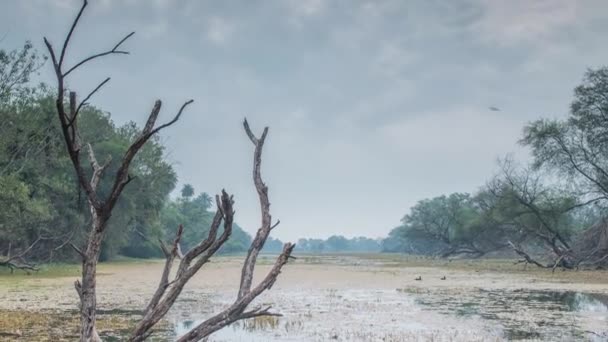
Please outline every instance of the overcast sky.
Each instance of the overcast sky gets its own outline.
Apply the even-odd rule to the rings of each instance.
[[[253,147],[242,130],[241,121],[246,115],[255,131],[270,126],[263,162],[263,175],[270,189],[273,216],[282,222],[273,235],[285,240],[301,237],[327,237],[333,234],[378,237],[386,235],[416,201],[448,192],[475,192],[494,173],[496,158],[512,152],[525,160],[526,152],[517,145],[523,124],[540,116],[564,117],[573,91],[587,68],[608,64],[608,1],[544,0],[431,0],[409,1],[298,0],[236,1],[159,0],[101,1],[91,0],[68,52],[68,63],[110,47],[131,30],[138,33],[124,45],[132,55],[111,57],[82,69],[69,80],[69,87],[85,94],[107,75],[113,79],[91,102],[110,112],[117,123],[133,120],[142,124],[157,97],[165,101],[160,118],[169,119],[185,99],[195,99],[180,122],[162,133],[181,183],[191,183],[197,191],[216,193],[224,187],[236,197],[237,222],[253,233],[259,223],[259,209],[251,175]],[[77,0],[0,0],[0,47],[16,49],[28,38],[42,51],[44,34],[58,47],[81,3]],[[52,81],[51,68],[48,64],[40,78]]]

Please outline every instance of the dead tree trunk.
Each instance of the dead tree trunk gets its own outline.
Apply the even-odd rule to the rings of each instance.
[[[133,179],[129,174],[129,167],[134,157],[150,138],[161,130],[175,123],[180,117],[183,111],[193,100],[186,101],[172,120],[167,123],[155,127],[161,107],[160,99],[156,102],[141,133],[129,147],[122,158],[109,195],[105,198],[100,198],[97,192],[97,186],[110,161],[100,165],[97,161],[93,149],[88,144],[88,157],[92,172],[89,180],[81,162],[82,145],[78,129],[78,116],[80,111],[94,94],[111,79],[107,77],[78,104],[75,92],[70,92],[68,100],[69,108],[65,106],[66,95],[65,86],[65,79],[83,65],[98,58],[113,54],[128,54],[128,52],[119,50],[120,46],[135,33],[133,32],[127,35],[110,50],[92,55],[82,60],[71,67],[65,68],[64,63],[67,49],[72,35],[88,3],[84,0],[82,5],[64,41],[60,54],[56,53],[48,39],[43,39],[49,52],[57,80],[56,108],[67,150],[78,180],[79,186],[83,189],[86,196],[91,216],[91,225],[85,250],[83,250],[72,244],[71,245],[80,255],[82,259],[82,279],[74,283],[81,302],[80,308],[81,322],[80,341],[100,341],[96,328],[96,268],[107,223],[111,216],[114,207],[124,188]]]
[[[111,79],[105,79],[78,104],[75,91],[68,94],[68,109],[65,105],[66,98],[65,83],[67,76],[89,61],[112,54],[129,54],[118,48],[135,33],[128,34],[111,49],[88,57],[68,68],[64,68],[65,55],[72,35],[87,5],[87,0],[84,1],[64,41],[60,54],[56,54],[50,42],[44,39],[51,58],[57,81],[56,108],[67,150],[78,180],[79,186],[85,193],[90,211],[91,224],[85,249],[70,243],[71,247],[82,257],[82,278],[74,284],[80,299],[81,328],[80,342],[100,341],[96,328],[96,269],[103,239],[113,209],[126,185],[133,179],[129,172],[130,165],[135,156],[153,135],[177,122],[185,108],[194,101],[186,101],[172,120],[156,127],[156,123],[161,107],[161,101],[157,100],[141,133],[129,147],[122,158],[109,193],[104,199],[99,196],[97,187],[105,170],[112,161],[108,160],[100,166],[90,144],[86,144],[92,175],[88,178],[81,161],[82,144],[78,128],[78,114],[92,96]],[[152,329],[165,315],[174,303],[189,280],[228,239],[231,233],[234,212],[232,197],[222,190],[222,196],[215,196],[218,208],[207,238],[182,256],[179,246],[183,228],[179,228],[170,250],[161,242],[166,259],[165,267],[158,287],[146,309],[143,318],[137,325],[131,337],[130,341],[142,341],[150,335]],[[252,288],[253,273],[257,257],[271,231],[279,222],[272,225],[269,210],[268,189],[261,179],[261,155],[268,128],[264,129],[262,136],[258,138],[253,134],[246,120],[244,126],[247,135],[255,146],[253,175],[261,206],[262,223],[250,248],[244,263],[238,295],[234,303],[226,309],[199,325],[182,337],[179,341],[198,341],[237,320],[265,315],[278,315],[269,312],[269,307],[244,311],[254,299],[274,284],[282,268],[287,262],[294,247],[292,243],[287,243],[272,269],[260,284]],[[175,278],[169,282],[170,272],[175,258],[181,259]],[[225,229],[218,239],[217,232],[222,221]]]

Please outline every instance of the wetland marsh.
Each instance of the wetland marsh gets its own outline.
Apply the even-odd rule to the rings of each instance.
[[[530,268],[526,271],[507,260],[446,261],[394,255],[369,254],[365,255],[303,255],[288,265],[273,290],[261,296],[255,304],[271,305],[283,317],[264,317],[238,322],[212,336],[210,341],[495,341],[509,340],[604,341],[608,335],[608,273],[581,271],[552,272]],[[0,340],[15,341],[68,341],[78,337],[78,300],[72,285],[80,270],[77,264],[46,269],[31,275],[17,274],[0,276]],[[102,339],[119,342],[141,314],[141,309],[154,290],[162,265],[160,261],[129,261],[100,264],[99,289],[99,328]],[[153,336],[152,341],[171,341],[233,300],[238,282],[242,257],[217,257],[194,278]],[[271,258],[262,257],[258,271],[259,275],[269,268]]]

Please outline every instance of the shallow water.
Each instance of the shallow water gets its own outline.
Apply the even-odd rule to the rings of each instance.
[[[543,274],[532,272],[479,271],[472,267],[464,270],[441,266],[420,266],[423,261],[410,265],[398,259],[389,259],[385,256],[306,256],[289,265],[273,289],[259,298],[253,305],[270,305],[285,316],[260,318],[238,322],[212,335],[210,341],[496,341],[508,340],[608,341],[608,282],[601,273],[592,273],[602,281],[586,282],[580,273]],[[78,329],[77,299],[73,292],[73,278],[34,278],[17,281],[7,277],[0,280],[0,340],[35,341],[71,341],[77,337]],[[106,341],[121,341],[128,334],[141,314],[141,309],[154,291],[163,263],[125,264],[108,267],[99,279],[99,332]],[[210,264],[183,292],[173,308],[155,332],[151,341],[172,341],[205,319],[222,310],[234,300],[241,264],[241,259],[218,258],[217,262]],[[512,267],[512,262],[501,263],[493,262],[490,267]],[[257,272],[263,275],[269,265],[262,265]]]
[[[407,292],[402,290],[392,291],[347,291],[329,290],[323,294],[315,296],[308,295],[307,311],[305,315],[298,315],[297,310],[282,309],[286,317],[268,317],[240,322],[215,334],[211,341],[309,341],[313,340],[402,341],[415,340],[419,337],[437,340],[502,340],[549,340],[568,341],[581,340],[602,341],[607,338],[601,335],[601,326],[608,326],[607,296],[574,292],[511,290],[477,290],[457,293],[449,290]],[[173,325],[174,336],[182,335],[204,319],[174,320]],[[445,332],[450,325],[455,325],[452,332]],[[589,329],[596,329],[598,334],[591,333]],[[438,312],[442,317],[438,317],[433,314]]]
[[[422,295],[415,301],[419,304],[447,315],[455,315],[471,317],[479,317],[500,327],[503,331],[503,337],[510,340],[527,339],[554,340],[577,340],[585,338],[593,340],[596,336],[588,331],[600,330],[608,325],[608,314],[607,297],[600,295],[567,291],[509,290],[488,290],[481,289],[458,295],[448,292],[437,291]]]

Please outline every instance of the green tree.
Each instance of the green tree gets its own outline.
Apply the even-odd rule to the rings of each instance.
[[[608,196],[608,67],[604,67],[594,70],[590,70],[586,73],[582,84],[575,88],[575,96],[570,108],[570,116],[565,120],[554,120],[542,119],[525,126],[522,144],[531,148],[534,158],[534,167],[543,168],[549,172],[557,173],[573,184],[577,194],[589,201],[600,201],[605,202]]]
[[[16,93],[24,92],[28,92],[32,90],[28,85],[32,76],[43,66],[47,56],[41,56],[33,47],[33,45],[28,40],[20,50],[7,51],[0,48],[0,101],[11,101],[11,97]]]
[[[167,240],[174,236],[176,227],[183,225],[184,231],[181,243],[182,250],[186,251],[193,247],[201,241],[207,236],[216,211],[210,211],[213,202],[210,196],[204,192],[195,197],[195,190],[191,185],[185,184],[181,192],[181,197],[174,200],[169,200],[165,202],[160,215],[161,221],[161,225]],[[232,229],[232,234],[220,250],[221,253],[237,253],[246,251],[251,242],[251,238],[241,227],[234,223]],[[221,233],[223,228],[219,228]]]
[[[329,251],[348,251],[349,247],[349,245],[348,241],[344,236],[334,235],[328,238],[324,244],[326,250]]]
[[[194,190],[193,186],[189,184],[185,184],[182,189],[181,191],[181,195],[184,199],[189,200],[194,194]]]

